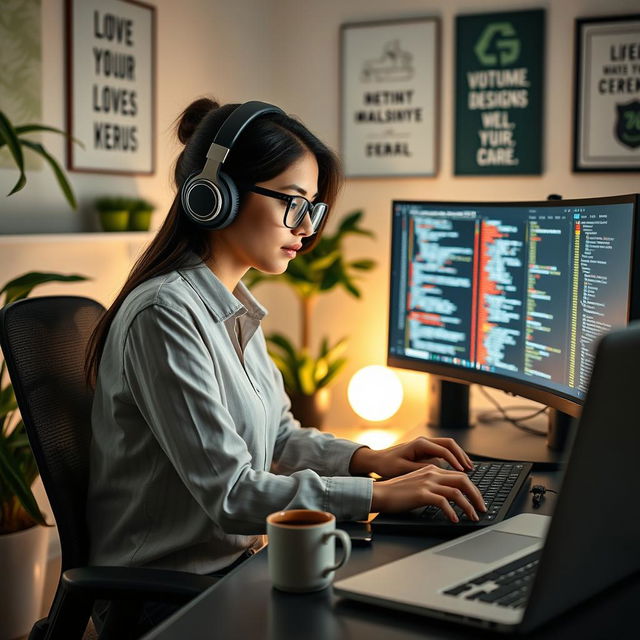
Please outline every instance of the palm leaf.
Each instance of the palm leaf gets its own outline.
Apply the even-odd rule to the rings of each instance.
[[[350,279],[345,278],[341,280],[341,283],[346,290],[352,295],[357,298],[360,298],[361,296],[360,290],[354,285]]]
[[[341,339],[327,351],[325,355],[328,360],[332,360],[344,352],[348,343],[348,337],[344,337]]]
[[[346,364],[347,360],[346,358],[339,358],[331,363],[328,368],[327,374],[317,383],[317,388],[328,386]]]
[[[54,273],[40,272],[30,272],[6,283],[0,291],[0,295],[5,292],[5,304],[27,297],[31,292],[36,287],[49,282],[65,282],[84,281],[89,279],[87,277],[79,275],[66,275]]]
[[[334,262],[341,259],[341,251],[334,250],[326,255],[316,258],[310,261],[309,265],[311,272],[316,272],[324,270],[330,268]]]
[[[363,215],[363,210],[357,210],[351,214],[344,217],[340,224],[338,228],[338,232],[345,233],[351,231],[356,228],[359,222]]]
[[[284,384],[286,389],[296,392],[299,391],[299,381],[297,375],[297,367],[291,367],[289,362],[274,352],[270,351],[269,354],[271,358],[282,375]]]
[[[319,291],[326,291],[331,289],[337,285],[344,277],[344,272],[342,260],[340,259],[332,264],[324,273],[319,285]]]
[[[12,385],[8,384],[5,388],[0,390],[0,424],[3,424],[4,420],[9,413],[17,409],[17,404]]]
[[[302,361],[298,369],[298,375],[300,383],[300,391],[307,396],[313,394],[317,387],[314,374],[316,362],[307,352],[303,352],[302,357]]]
[[[72,136],[65,131],[51,126],[36,124],[27,124],[13,127],[17,135],[21,135],[25,133],[36,132],[51,132],[60,134],[70,139],[84,149],[84,144],[78,139]]]
[[[326,357],[329,351],[329,347],[328,338],[324,336],[321,343],[319,355],[321,357]]]
[[[0,478],[6,485],[16,496],[24,509],[33,520],[37,523],[43,525],[47,524],[38,506],[34,496],[30,488],[25,482],[20,469],[15,459],[7,449],[4,439],[0,438]]]
[[[315,362],[314,371],[313,373],[314,387],[318,389],[318,383],[327,375],[329,368],[329,363],[327,358],[323,357],[319,357]]]
[[[295,349],[292,344],[283,334],[273,333],[266,337],[267,342],[279,348],[283,353],[287,362],[293,367],[296,367],[299,363],[299,357],[297,354]]]
[[[305,254],[289,262],[285,275],[288,280],[293,281],[313,282],[313,277],[307,261],[303,258],[307,258]]]
[[[10,450],[16,450],[22,448],[29,448],[30,445],[27,434],[24,427],[24,423],[21,419],[13,430],[5,439],[7,446]]]
[[[20,142],[13,127],[4,112],[0,111],[0,138],[7,146],[13,158],[20,173],[18,181],[8,195],[11,195],[20,190],[26,185],[26,177],[24,171],[24,159]]]
[[[71,187],[62,169],[54,158],[46,150],[42,144],[22,139],[22,144],[31,149],[43,157],[49,164],[64,195],[72,209],[77,209],[77,203]]]
[[[362,259],[354,261],[348,263],[348,267],[351,268],[364,271],[373,269],[377,265],[376,261],[369,259]]]

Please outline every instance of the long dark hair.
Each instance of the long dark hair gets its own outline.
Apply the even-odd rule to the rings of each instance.
[[[135,263],[123,287],[96,327],[88,343],[85,370],[87,384],[95,386],[99,364],[110,327],[117,312],[130,292],[145,281],[184,266],[190,251],[205,261],[209,258],[208,232],[195,225],[183,214],[180,198],[180,190],[185,180],[193,173],[201,170],[205,163],[207,151],[221,125],[239,104],[220,105],[209,98],[201,98],[189,105],[177,120],[177,136],[185,146],[176,160],[174,178],[177,193],[162,226],[139,259]],[[253,120],[242,132],[230,151],[224,165],[224,172],[238,182],[253,184],[270,180],[281,173],[308,151],[315,156],[319,170],[318,199],[328,204],[330,212],[340,187],[342,174],[338,158],[300,122],[291,116],[275,113],[269,113]],[[302,238],[302,252],[310,250],[316,243],[326,222],[326,217],[322,227],[315,235]],[[244,202],[241,193],[240,208]]]

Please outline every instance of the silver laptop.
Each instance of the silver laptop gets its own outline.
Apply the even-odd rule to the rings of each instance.
[[[640,519],[629,514],[629,506],[636,504],[640,474],[636,460],[640,446],[640,393],[640,322],[610,333],[599,343],[587,397],[581,418],[574,428],[573,443],[553,517],[527,513],[335,583],[335,594],[362,601],[501,631],[528,631],[640,569]]]

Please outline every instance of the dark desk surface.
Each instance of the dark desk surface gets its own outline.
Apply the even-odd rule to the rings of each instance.
[[[349,601],[335,596],[331,588],[319,593],[301,595],[278,592],[271,587],[267,564],[267,548],[246,561],[239,568],[184,607],[154,630],[145,636],[143,640],[210,640],[214,639],[281,640],[360,640],[396,640],[474,638],[497,637],[493,634],[420,616]],[[635,576],[565,614],[527,637],[564,640],[597,638],[636,637],[640,596],[640,576]],[[342,578],[411,554],[443,541],[435,538],[377,535],[369,547],[354,547],[350,561],[338,572],[337,577]],[[534,474],[533,481],[554,489],[554,473]],[[555,494],[548,494],[537,513],[551,514],[555,501]],[[533,511],[528,498],[521,511]]]

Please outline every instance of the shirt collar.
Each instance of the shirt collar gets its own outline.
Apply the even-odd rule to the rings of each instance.
[[[193,254],[193,260],[189,260],[187,265],[178,269],[178,271],[192,287],[212,314],[216,321],[224,321],[232,317],[246,314],[259,322],[267,315],[267,311],[254,297],[243,282],[239,282],[233,293],[228,290],[211,270],[200,258]]]

